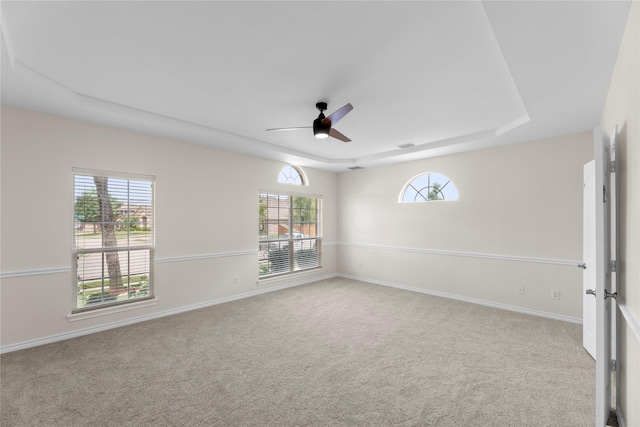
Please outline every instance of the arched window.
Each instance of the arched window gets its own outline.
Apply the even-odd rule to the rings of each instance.
[[[399,198],[399,203],[407,203],[433,201],[454,200],[459,200],[459,195],[455,185],[449,178],[444,175],[438,173],[428,172],[419,175],[411,179],[404,187]]]
[[[301,170],[291,165],[286,165],[288,166],[283,167],[280,172],[278,178],[278,182],[281,183],[297,185],[305,185],[305,180],[303,174]]]

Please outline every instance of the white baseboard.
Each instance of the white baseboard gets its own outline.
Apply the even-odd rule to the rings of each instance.
[[[71,339],[90,334],[146,321],[212,306],[280,290],[336,277],[333,273],[332,275],[314,276],[305,276],[297,278],[285,284],[271,286],[240,294],[167,310],[146,315],[115,322],[106,323],[98,326],[80,329],[68,332],[8,345],[0,347],[0,354],[11,352],[56,342]]]
[[[363,277],[341,274],[337,274],[340,277],[391,287],[414,292],[456,300],[472,303],[520,313],[578,324],[582,324],[582,319],[573,317],[515,306],[480,299],[463,296],[418,288],[385,281],[374,280]]]

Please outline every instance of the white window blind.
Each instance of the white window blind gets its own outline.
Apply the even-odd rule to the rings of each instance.
[[[320,227],[321,221],[321,198],[281,194],[259,193],[259,277],[269,276],[320,267],[321,232]]]
[[[152,278],[153,274],[152,270],[154,251],[154,181],[152,177],[141,177],[137,179],[128,176],[124,178],[106,173],[84,173],[74,172],[74,257],[76,261],[74,271],[76,296],[75,301],[75,311],[85,310],[149,298],[153,296]]]

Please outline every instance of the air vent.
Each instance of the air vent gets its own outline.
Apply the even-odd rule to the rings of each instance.
[[[411,143],[407,143],[407,144],[398,145],[399,148],[403,149],[407,149],[413,147],[415,147],[415,144]]]
[[[352,166],[354,167],[350,167],[347,169],[354,170],[358,170],[363,169],[363,167],[357,166]]]

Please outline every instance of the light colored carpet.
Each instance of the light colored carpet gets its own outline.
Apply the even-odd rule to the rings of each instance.
[[[1,355],[1,426],[476,426],[584,426],[594,424],[595,363],[581,347],[581,326],[344,279],[336,278],[44,346]]]

